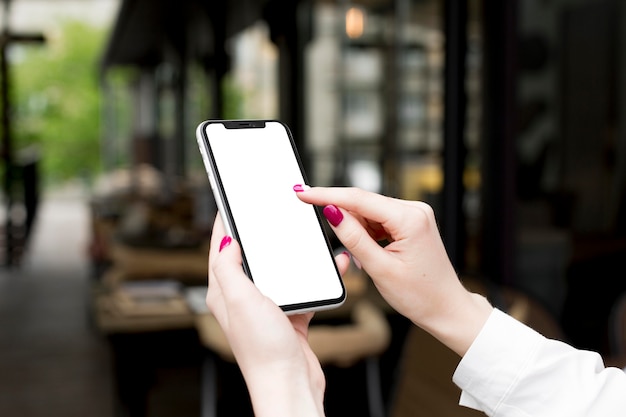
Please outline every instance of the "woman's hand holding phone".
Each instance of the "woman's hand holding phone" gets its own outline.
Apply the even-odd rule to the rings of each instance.
[[[460,282],[445,250],[432,209],[425,203],[399,200],[353,188],[294,187],[299,198],[306,203],[325,207],[324,212],[337,236],[369,275],[382,295],[393,308],[436,337],[461,356],[466,352],[492,311],[492,307],[484,297],[468,292]],[[288,316],[271,300],[262,294],[243,271],[240,247],[235,240],[225,236],[225,230],[220,215],[215,220],[209,257],[209,285],[207,303],[226,335],[249,388],[256,415],[301,415],[305,409],[314,415],[323,415],[325,379],[319,363],[307,342],[308,324],[312,317],[311,313]],[[341,275],[348,269],[349,256],[340,255],[335,259]]]
[[[227,236],[219,214],[214,224],[209,255],[209,282],[207,296],[207,305],[223,329],[249,388],[256,416],[324,415],[323,406],[325,379],[319,362],[307,342],[308,325],[314,313],[298,314],[288,316],[273,302],[261,293],[243,271],[240,247],[236,241]],[[339,255],[336,260],[341,275],[348,269],[349,256]]]

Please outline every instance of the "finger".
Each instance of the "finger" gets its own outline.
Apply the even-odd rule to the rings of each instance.
[[[221,294],[226,304],[233,304],[252,296],[254,297],[261,296],[260,292],[244,272],[242,265],[241,249],[237,241],[233,239],[229,239],[226,241],[220,240],[220,246],[212,264],[212,271],[215,281],[219,283]]]
[[[227,316],[227,310],[219,283],[215,278],[212,278],[212,282],[207,292],[206,297],[206,304],[209,310],[218,321],[224,330],[227,330],[228,325]],[[211,275],[212,271],[208,274]]]
[[[306,340],[308,336],[308,330],[310,322],[315,314],[311,313],[305,313],[303,314],[297,314],[288,316],[289,320],[296,331],[304,337]]]
[[[249,306],[261,302],[254,297],[263,298],[254,285],[244,273],[241,262],[241,253],[237,242],[226,235],[225,239],[220,239],[219,245],[212,250],[217,253],[214,257],[209,269],[210,283],[207,293],[207,305],[227,335],[231,326],[236,324],[237,320],[233,321],[233,317],[241,315]]]
[[[333,214],[336,218],[329,220],[337,238],[341,241],[344,247],[354,256],[361,261],[364,268],[370,272],[376,272],[388,267],[389,258],[389,254],[381,247],[377,241],[372,238],[368,232],[357,218],[349,212],[343,209],[332,206],[333,210],[338,210],[340,214]],[[328,213],[325,209],[325,214],[328,218]]]
[[[208,262],[208,289],[206,297],[206,302],[207,306],[212,313],[217,316],[223,311],[225,311],[225,308],[218,279],[216,278],[212,267],[219,252],[219,248],[225,232],[221,218],[218,213],[215,219],[212,232],[209,251]]]
[[[334,205],[356,213],[367,219],[383,224],[389,220],[389,212],[388,205],[391,203],[401,204],[399,200],[363,190],[358,188],[348,187],[313,187],[295,194],[303,201],[314,205],[321,206]]]
[[[220,216],[218,215],[215,220],[211,238],[211,242],[209,254],[209,284],[207,294],[207,305],[219,321],[226,322],[229,308],[235,305],[232,294],[244,296],[248,292],[257,290],[243,271],[241,252],[238,243],[229,236],[225,235],[225,228]],[[240,302],[240,298],[235,296],[235,301]]]
[[[347,252],[342,253],[342,254],[335,256],[335,261],[339,272],[342,277],[347,271],[350,265],[350,261],[351,255]]]
[[[210,243],[209,258],[209,263],[210,265],[219,252],[219,248],[222,240],[226,233],[221,217],[218,212],[214,221],[211,237]]]
[[[296,194],[303,201],[311,204],[324,206],[333,205],[348,211],[356,217],[375,240],[387,239],[396,240],[404,238],[411,234],[411,228],[416,224],[415,219],[417,215],[422,219],[432,220],[435,225],[433,209],[427,204],[419,201],[409,201],[397,199],[355,188],[335,187],[312,187]]]
[[[213,229],[211,233],[211,240],[209,246],[208,272],[207,277],[208,281],[207,304],[209,294],[218,290],[217,283],[211,284],[212,281],[215,281],[211,268],[216,257],[219,252],[219,249],[221,241],[225,235],[224,225],[220,216],[218,212],[213,223]]]

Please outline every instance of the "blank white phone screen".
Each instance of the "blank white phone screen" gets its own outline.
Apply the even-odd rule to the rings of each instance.
[[[345,291],[313,206],[300,201],[293,190],[294,184],[305,184],[287,132],[280,122],[267,122],[264,128],[227,128],[221,123],[209,123],[205,130],[214,159],[218,174],[248,265],[251,277],[260,291],[281,306],[341,299]]]

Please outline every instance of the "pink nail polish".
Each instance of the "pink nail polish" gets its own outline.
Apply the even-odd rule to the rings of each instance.
[[[327,205],[329,206],[324,207],[323,212],[324,215],[331,224],[332,226],[336,227],[340,224],[343,219],[343,215],[341,211],[335,206],[333,205]]]
[[[224,236],[221,241],[219,249],[220,252],[226,247],[230,245],[232,241],[232,238],[229,236]]]
[[[301,184],[297,184],[293,186],[293,190],[296,192],[302,192],[307,190],[311,188],[310,187],[306,185]]]

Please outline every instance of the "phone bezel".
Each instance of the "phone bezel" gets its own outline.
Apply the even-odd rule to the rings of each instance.
[[[207,127],[212,124],[221,124],[227,129],[264,129],[267,123],[278,123],[286,132],[295,158],[303,178],[308,183],[305,171],[291,132],[287,125],[277,120],[267,119],[243,120],[206,120],[199,124],[196,133],[197,139],[218,209],[226,228],[227,233],[241,243],[235,220],[232,213],[215,160],[206,131]],[[334,267],[341,290],[341,295],[337,298],[311,301],[310,302],[282,305],[278,306],[288,314],[292,314],[311,311],[325,310],[338,307],[344,303],[347,296],[345,286],[335,262],[332,246],[328,235],[323,226],[323,220],[317,207],[314,211],[332,263]],[[246,256],[246,249],[241,245],[243,270],[249,278],[254,282]]]

